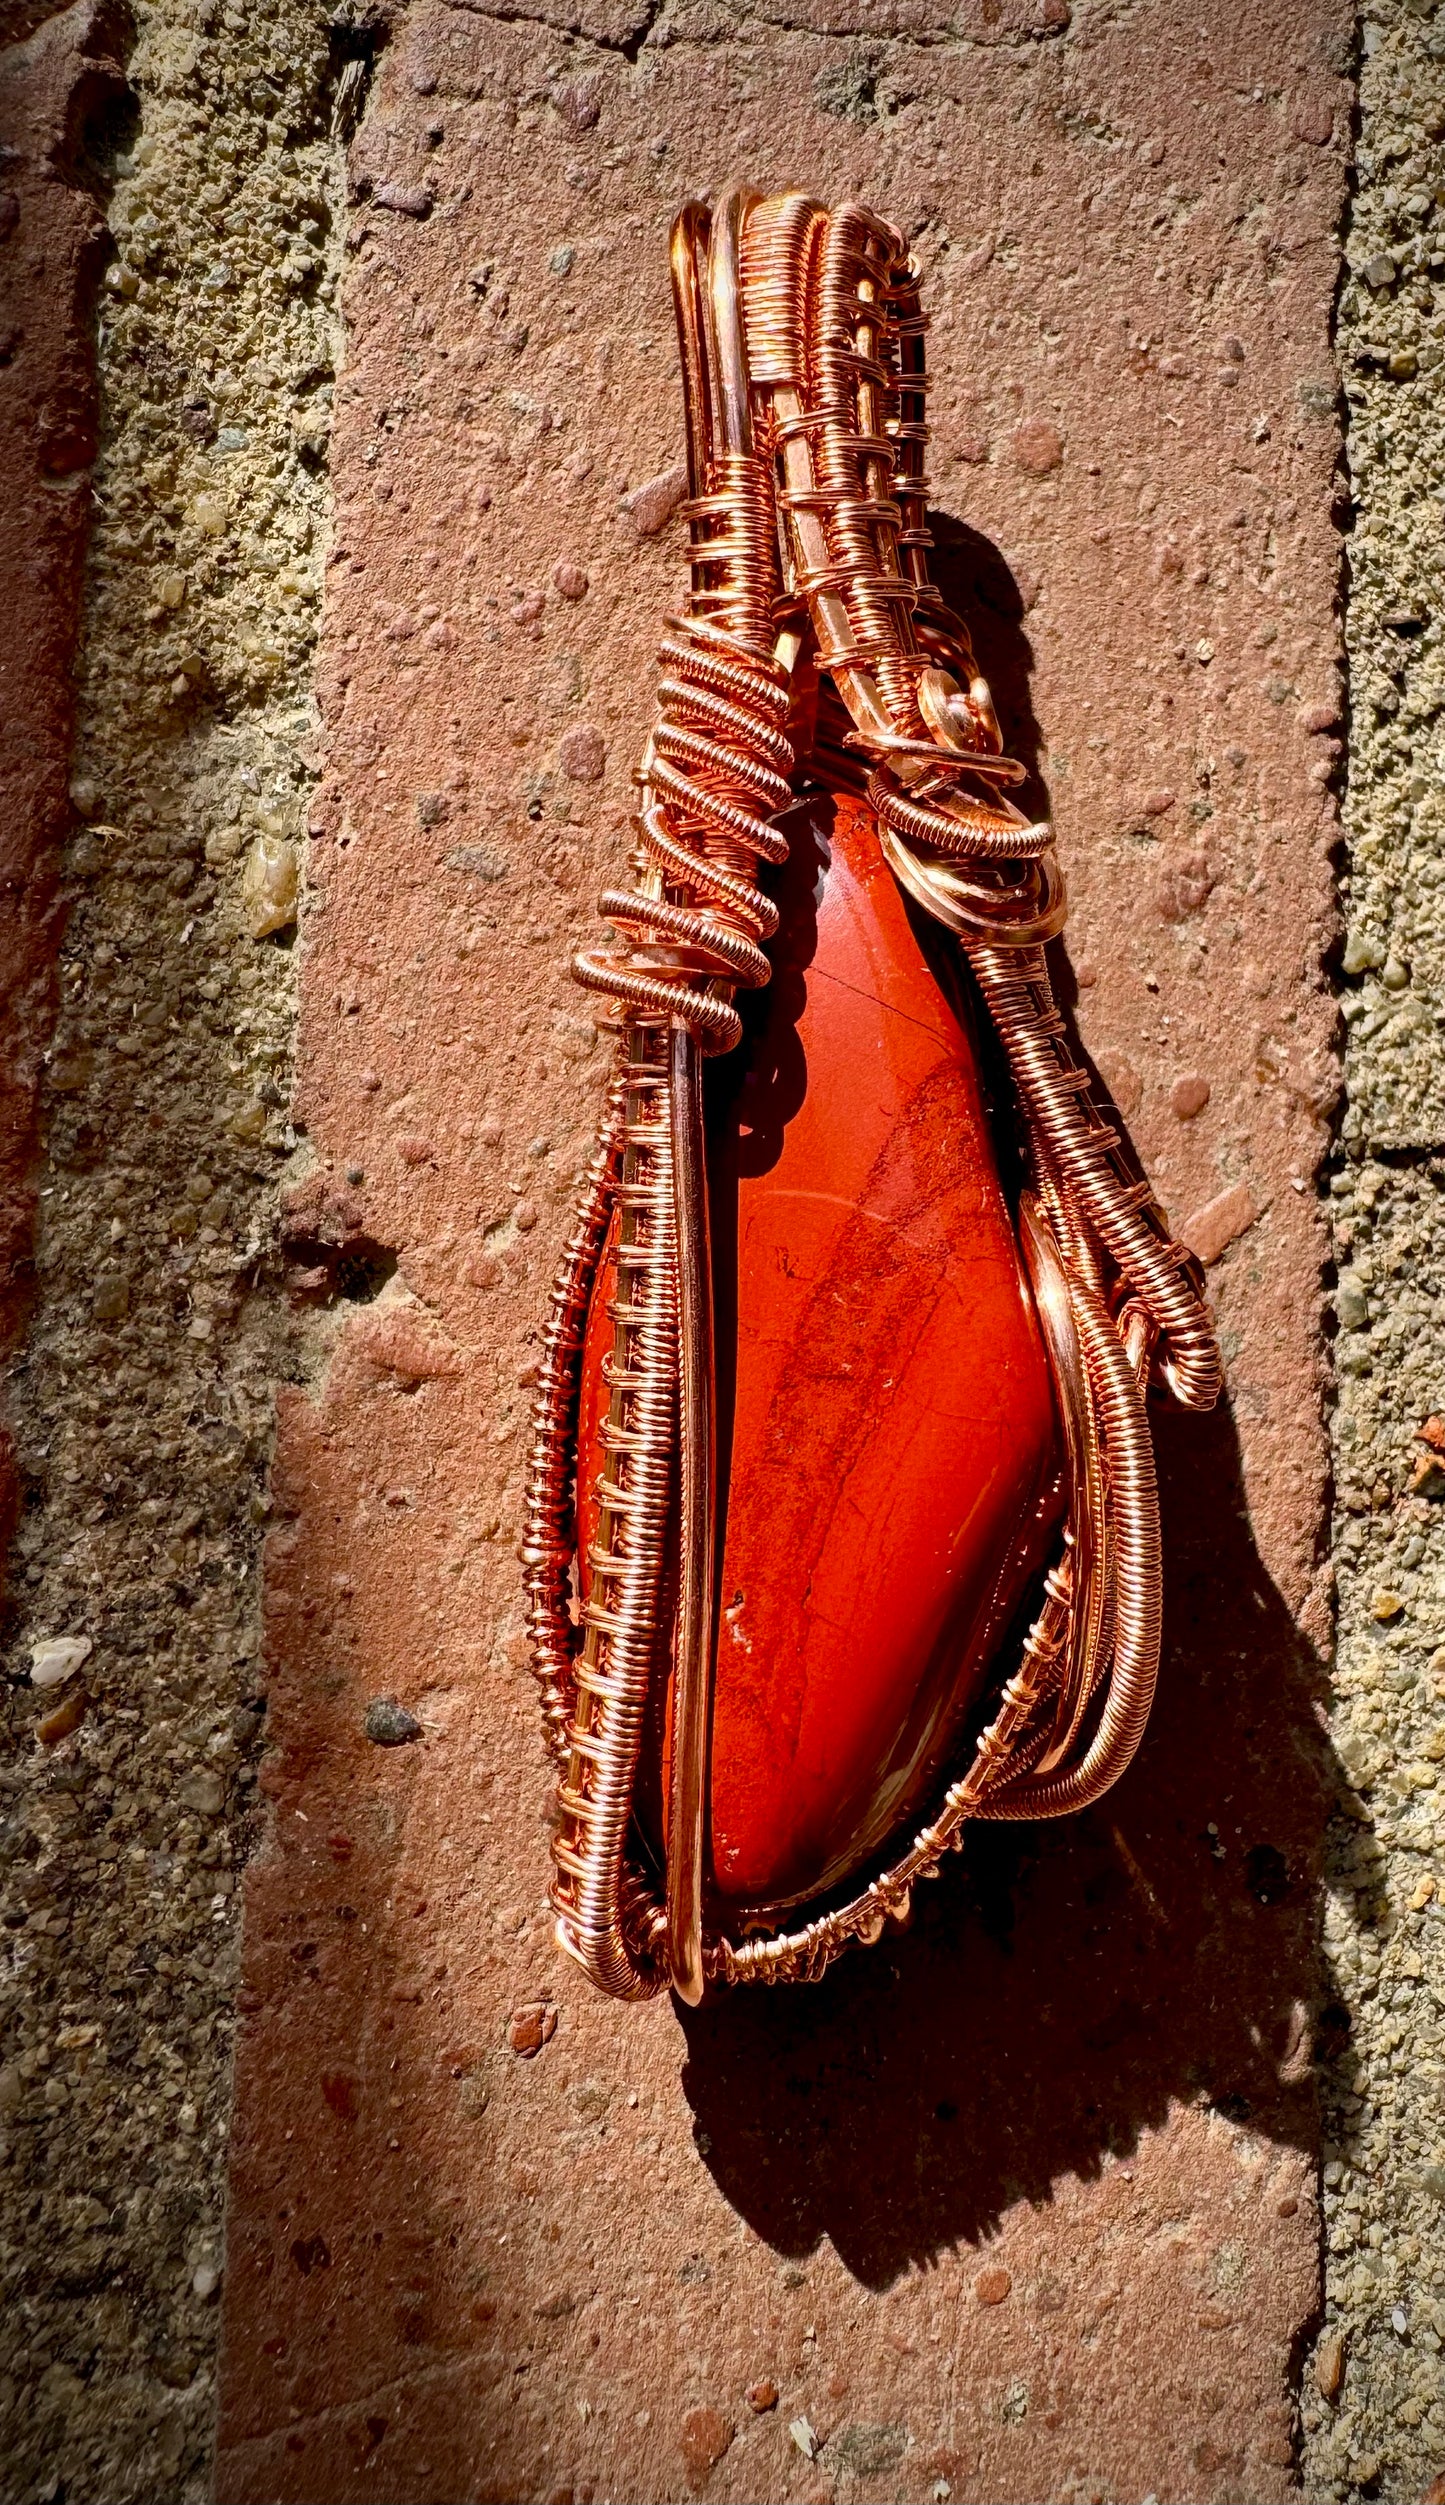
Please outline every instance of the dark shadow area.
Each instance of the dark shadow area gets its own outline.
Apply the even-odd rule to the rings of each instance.
[[[293,1266],[288,1275],[288,1290],[293,1302],[331,1306],[338,1298],[357,1303],[372,1303],[396,1272],[399,1260],[394,1249],[361,1232],[338,1243],[319,1236],[287,1236],[287,1259]]]
[[[1331,1768],[1312,1709],[1322,1674],[1261,1567],[1248,1529],[1233,1422],[1224,1410],[1209,1419],[1159,1417],[1168,1607],[1159,1697],[1141,1755],[1116,1791],[1083,1817],[1054,1825],[979,1827],[937,1885],[922,1889],[912,1931],[844,1961],[815,1990],[737,1992],[682,2018],[689,2045],[683,2081],[707,2164],[728,2200],[777,2251],[801,2256],[827,2235],[856,2277],[877,2288],[953,2244],[984,2237],[1016,2200],[1045,2201],[1061,2175],[1096,2176],[1107,2153],[1124,2154],[1179,2101],[1198,2101],[1279,2140],[1314,2147],[1314,2089],[1301,2072],[1298,2005],[1313,1999],[1318,1973],[1313,1888]]]
[[[1056,1824],[977,1827],[938,1883],[920,1889],[912,1930],[845,1959],[814,1989],[738,1990],[680,2018],[688,2041],[683,2078],[700,2150],[724,2197],[778,2252],[801,2257],[827,2237],[859,2280],[878,2288],[951,2246],[985,2237],[1018,2199],[1045,2202],[1061,2176],[1092,2177],[1183,2101],[1210,2107],[1277,2140],[1312,2150],[1318,2127],[1304,2016],[1319,1988],[1315,1885],[1323,1824],[1337,1777],[1315,1713],[1324,1671],[1265,1572],[1251,1536],[1234,1421],[1225,1406],[1208,1419],[1156,1414],[1168,1603],[1158,1700],[1143,1748],[1125,1780],[1088,1814]],[[934,515],[943,597],[967,622],[1011,749],[1031,770],[1021,805],[1045,813],[1021,599],[997,550],[965,527]],[[775,1107],[751,1128],[761,1156],[801,1077],[775,1052],[767,1077]],[[806,918],[786,957],[807,964]],[[994,1093],[1007,1083],[984,1055]]]
[[[935,543],[929,567],[946,606],[966,625],[978,665],[988,682],[1008,752],[1027,769],[1027,781],[1011,789],[1010,796],[1031,820],[1050,815],[1050,796],[1040,766],[1041,739],[1029,689],[1033,657],[1024,624],[1026,613],[1023,595],[1001,551],[981,533],[950,515],[933,509],[926,518]]]

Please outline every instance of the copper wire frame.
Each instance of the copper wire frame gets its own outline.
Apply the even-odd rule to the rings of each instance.
[[[525,1558],[531,1652],[558,1783],[552,1895],[560,1944],[605,1992],[635,2000],[669,1987],[694,2004],[709,1983],[816,1979],[851,1942],[875,1941],[974,1819],[1041,1819],[1085,1807],[1119,1777],[1139,1746],[1158,1674],[1162,1586],[1157,1493],[1145,1395],[1151,1380],[1190,1410],[1212,1406],[1222,1377],[1197,1265],[1176,1241],[1072,1054],[1043,953],[1067,912],[1049,826],[1028,821],[1005,795],[1019,779],[967,636],[928,577],[925,328],[916,269],[897,230],[865,208],[735,191],[679,216],[670,245],[688,441],[691,600],[664,636],[658,716],[641,759],[632,884],[600,899],[618,944],[577,954],[576,979],[610,1003],[618,1054],[597,1149],[552,1294],[536,1401]],[[969,1764],[904,1852],[847,1901],[797,1928],[734,1941],[706,1926],[708,1750],[716,1627],[712,1312],[701,1088],[702,1058],[739,1040],[735,990],[765,984],[776,915],[757,870],[787,857],[778,819],[798,778],[857,781],[861,770],[885,855],[904,889],[959,938],[1010,1065],[1027,1168],[1018,1229],[1060,1415],[1069,1504],[1036,1617]],[[587,1598],[572,1615],[582,1346],[610,1230],[617,1281]],[[671,1693],[666,1869],[659,1887],[633,1818],[646,1715]],[[793,755],[789,688],[806,660],[847,708],[846,746]]]

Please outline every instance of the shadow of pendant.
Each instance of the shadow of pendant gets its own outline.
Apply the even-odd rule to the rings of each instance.
[[[965,1011],[940,989],[862,805],[842,796],[790,812],[772,983],[750,1002],[744,1044],[708,1070],[708,1144],[718,1390],[721,1582],[710,1760],[711,1894],[715,1916],[733,1929],[818,1896],[858,1871],[902,1824],[930,1807],[1001,1638],[1042,1564],[1061,1511],[1057,1430],[1046,1360],[1021,1270]],[[609,1243],[594,1297],[582,1370],[580,1555],[591,1541],[614,1267]],[[645,1825],[667,1793],[659,1710],[637,1801]]]

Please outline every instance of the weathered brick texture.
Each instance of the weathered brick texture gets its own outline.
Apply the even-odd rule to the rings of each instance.
[[[60,924],[58,858],[72,815],[68,794],[74,703],[72,671],[97,424],[91,318],[107,240],[95,166],[87,153],[122,91],[123,12],[101,0],[76,0],[76,5],[34,26],[35,12],[22,12],[0,30],[21,37],[0,53],[0,479],[0,588],[5,608],[0,647],[0,1350],[12,1349],[22,1328],[33,1276],[35,1118],[38,1081],[53,1018],[54,959]],[[0,1418],[0,1543],[7,1543],[17,1503],[11,1438]]]
[[[317,1163],[291,1214],[322,1360],[283,1408],[269,1571],[273,1832],[248,1881],[219,2488],[226,2500],[714,2496],[1283,2498],[1291,2489],[1290,2348],[1316,2302],[1308,1884],[1323,1772],[1316,1723],[1320,1221],[1312,1187],[1334,1075],[1320,954],[1329,937],[1337,434],[1328,326],[1350,115],[1342,0],[1277,0],[1229,13],[1163,0],[1132,14],[705,8],[566,31],[432,4],[397,20],[353,158],[355,207],[323,689],[331,758],[313,828],[299,1094]],[[1081,1028],[1172,1208],[1208,1252],[1231,1377],[1226,1411],[1161,1429],[1171,1603],[1161,1707],[1137,1768],[1103,1808],[1065,1829],[981,1839],[901,1938],[807,1992],[623,2011],[594,2000],[555,1957],[544,1912],[547,1787],[519,1634],[517,1539],[531,1361],[548,1278],[599,1102],[603,1056],[563,966],[619,856],[661,619],[683,583],[681,531],[667,519],[680,435],[664,248],[671,209],[738,176],[872,199],[915,234],[932,310],[940,560],[1059,833],[1076,909],[1062,975]],[[367,1706],[389,1698],[422,1726],[406,1746],[367,1740]]]

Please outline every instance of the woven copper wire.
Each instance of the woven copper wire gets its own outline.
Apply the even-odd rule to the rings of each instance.
[[[539,1387],[530,1562],[535,1655],[554,1747],[562,1752],[553,1894],[560,1941],[603,1989],[624,1998],[646,1997],[667,1978],[664,1919],[644,1869],[628,1854],[633,1794],[644,1720],[668,1646],[663,1610],[679,1431],[680,1290],[669,1089],[670,1035],[681,1027],[706,1051],[728,1050],[741,1030],[731,990],[767,981],[769,964],[757,942],[777,929],[777,911],[756,882],[759,861],[782,862],[788,848],[770,818],[791,800],[787,673],[772,658],[773,620],[781,583],[768,459],[709,434],[710,413],[694,408],[688,430],[703,469],[688,505],[693,585],[688,617],[673,621],[662,645],[658,719],[642,759],[633,887],[606,891],[600,905],[620,944],[578,952],[576,979],[611,1002],[621,1025],[613,1121],[615,1174],[602,1172],[554,1293],[559,1348]],[[560,1667],[562,1597],[572,1565],[557,1456],[575,1412],[576,1310],[596,1288],[603,1210],[616,1213],[614,1346],[603,1370],[610,1394],[596,1493],[600,1530],[588,1553],[580,1651],[569,1674]],[[704,377],[698,294],[707,223],[696,216],[673,242],[686,371]],[[712,419],[724,395],[710,390]]]
[[[568,1725],[575,1702],[574,1629],[567,1601],[575,1494],[575,1455],[580,1366],[593,1285],[615,1203],[626,1097],[621,1073],[613,1078],[598,1144],[588,1168],[581,1204],[552,1292],[539,1368],[529,1473],[527,1518],[522,1547],[532,1665],[541,1690],[544,1727],[550,1754],[560,1765],[566,1756]]]
[[[790,195],[719,212],[736,239],[753,447],[716,444],[719,387],[699,344],[705,211],[686,211],[673,240],[694,465],[691,610],[664,642],[659,720],[643,757],[634,886],[601,900],[620,945],[578,955],[577,978],[616,1004],[620,1064],[582,1206],[554,1291],[539,1388],[527,1546],[529,1613],[549,1744],[562,1763],[554,1893],[562,1941],[606,1990],[635,1999],[668,1980],[667,1918],[629,1832],[643,1718],[669,1660],[668,1584],[678,1406],[678,1261],[666,1101],[668,1032],[685,1028],[705,1050],[727,1050],[741,1030],[731,991],[764,981],[776,916],[756,873],[787,850],[772,820],[790,796],[787,672],[805,611],[818,657],[854,716],[849,742],[870,759],[867,793],[904,883],[957,930],[1012,1069],[1032,1177],[1027,1256],[1057,1326],[1048,1346],[1076,1467],[1071,1514],[1033,1625],[967,1770],[902,1856],[852,1899],[791,1932],[703,1943],[705,1972],[717,1982],[814,1978],[852,1942],[874,1940],[974,1819],[1057,1816],[1098,1796],[1132,1758],[1152,1703],[1162,1621],[1158,1510],[1143,1387],[1152,1370],[1187,1407],[1206,1408],[1219,1391],[1219,1363],[1193,1260],[1177,1245],[1072,1054],[1039,940],[1063,915],[1048,827],[1029,825],[998,790],[1023,774],[1009,757],[965,631],[927,578],[925,317],[901,237],[869,211]],[[577,1380],[583,1331],[609,1229],[617,1246],[609,1399],[580,1649],[568,1606]]]
[[[630,1028],[623,1071],[622,1158],[614,1195],[620,1218],[616,1247],[617,1294],[610,1308],[616,1335],[605,1373],[614,1399],[601,1431],[604,1465],[596,1491],[600,1527],[587,1555],[592,1587],[583,1611],[583,1641],[575,1663],[558,1790],[552,1897],[561,1941],[605,1991],[622,1998],[648,1997],[666,1978],[625,1934],[621,1915],[636,1773],[660,1625],[667,1519],[676,1424],[675,1375],[676,1294],[665,1036],[657,1027]]]

